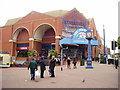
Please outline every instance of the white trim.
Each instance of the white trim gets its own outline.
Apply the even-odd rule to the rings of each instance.
[[[29,41],[34,41],[34,38],[29,38]]]
[[[20,31],[20,29],[24,29],[27,30],[29,36],[30,38],[30,33],[28,29],[26,27],[22,26],[20,27],[19,27],[16,29],[15,30],[12,34],[12,40],[15,40],[15,42]],[[16,37],[15,38],[15,33],[17,33]]]
[[[61,37],[59,36],[55,36],[56,39],[61,39]]]

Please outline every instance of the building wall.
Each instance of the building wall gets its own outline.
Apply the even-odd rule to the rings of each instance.
[[[2,28],[0,26],[0,51],[2,51]]]
[[[17,43],[29,43],[29,35],[27,30],[23,29],[24,30],[20,31],[17,37]]]
[[[2,30],[2,51],[5,52],[11,53],[11,43],[9,43],[9,41],[11,38],[12,30],[12,26],[5,26],[7,27],[3,27]]]
[[[41,42],[34,41],[34,48],[39,54],[41,51],[42,46],[41,48]]]
[[[86,21],[88,24],[88,20],[84,17],[82,13],[76,12],[78,13],[74,15],[74,13],[73,13],[75,9],[72,10],[68,12],[68,13],[61,17],[54,17],[39,13],[38,12],[34,12],[34,11],[30,13],[21,19],[16,23],[12,25],[2,27],[2,32],[3,30],[2,35],[3,35],[2,38],[2,44],[3,42],[2,47],[3,45],[2,49],[5,51],[9,51],[8,52],[15,56],[16,54],[16,48],[15,50],[16,46],[16,43],[20,43],[29,42],[29,48],[30,50],[34,49],[38,51],[39,53],[41,48],[41,47],[40,44],[43,43],[56,43],[56,45],[55,49],[60,52],[60,48],[59,43],[60,38],[56,37],[62,35],[62,31],[64,28],[64,26],[62,22],[62,17],[66,17],[69,19],[67,20],[72,20],[75,18],[71,18],[71,15],[75,16],[78,22],[79,21]],[[56,36],[54,37],[49,38],[49,41],[48,39],[43,37],[43,41],[42,42],[40,41],[29,40],[30,38],[33,38],[36,30],[42,25],[46,24],[50,25],[52,29],[49,30],[45,32],[45,36]],[[90,24],[91,29],[93,29],[94,38],[98,40],[100,46],[93,46],[92,49],[92,56],[94,57],[98,56],[98,55],[100,51],[99,47],[103,46],[102,45],[100,37],[96,29],[95,24],[93,19],[89,22],[91,22],[91,26]],[[25,30],[24,33],[19,35],[18,38],[18,39],[21,38],[25,38],[23,37],[27,36],[28,40],[27,38],[27,41],[20,40],[16,42],[9,42],[9,40],[12,40],[12,36],[13,38],[15,32],[21,28],[23,28],[27,30],[28,31],[28,35]],[[87,56],[87,51],[85,48],[85,56]],[[86,47],[85,44],[84,46]],[[40,47],[40,48],[36,48],[39,47]],[[95,54],[96,51],[96,56]],[[81,18],[78,18],[79,17]]]
[[[42,39],[42,43],[55,43],[55,33],[53,29],[52,28],[48,30],[44,33],[44,35]]]
[[[28,30],[29,38],[33,38],[35,30],[41,25],[43,24],[47,24],[51,26],[54,29],[55,33],[49,32],[49,31],[45,34],[48,35],[56,35],[56,36],[60,34],[61,33],[60,28],[61,30],[60,24],[61,26],[60,21],[59,17],[58,19],[54,17],[52,17],[38,13],[34,12],[36,13],[31,13],[27,15],[20,20],[16,23],[13,25],[5,26],[2,30],[3,32],[2,33],[3,37],[2,35],[3,42],[2,42],[3,44],[1,45],[5,47],[2,47],[3,50],[8,52],[11,53],[11,47],[14,51],[16,47],[16,45],[14,44],[18,43],[22,43],[26,42],[26,41],[22,40],[18,40],[17,42],[13,43],[14,42],[10,43],[9,40],[12,40],[12,36],[13,37],[15,32],[20,28],[24,28]],[[27,39],[27,43],[28,41],[29,43],[29,47],[30,51],[32,49],[34,49],[33,45],[36,46],[38,46],[37,42],[29,41]],[[59,50],[59,46],[58,44],[59,40],[52,37],[52,38],[49,39],[53,40],[52,43],[56,42],[56,49]],[[27,35],[26,34],[22,34],[22,36],[20,35],[19,34],[18,38],[25,38],[23,37]],[[16,52],[13,51],[12,53],[14,53],[11,55],[16,55]],[[46,39],[43,43],[49,43],[48,41],[46,42]],[[7,38],[6,36],[7,33]],[[35,49],[37,49],[36,47]],[[27,36],[28,38],[28,35]]]

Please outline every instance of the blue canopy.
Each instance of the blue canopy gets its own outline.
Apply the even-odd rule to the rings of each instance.
[[[65,44],[86,44],[84,45],[88,44],[88,40],[86,39],[77,39],[71,38],[73,39],[69,38],[65,38],[61,40],[60,41],[59,43],[60,45]],[[98,44],[98,40],[91,40],[91,45],[97,46]]]

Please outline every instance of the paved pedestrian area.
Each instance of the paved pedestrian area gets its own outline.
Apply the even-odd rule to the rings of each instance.
[[[97,63],[99,62],[93,62],[94,69],[86,69],[85,66],[80,66],[79,62],[77,65],[77,69],[73,69],[73,65],[72,64],[71,69],[67,69],[66,66],[63,66],[63,71],[60,70],[60,66],[56,66],[55,71],[55,73],[56,77],[54,78],[49,77],[48,68],[48,66],[45,72],[44,78],[41,78],[37,77],[35,81],[31,81],[30,79],[30,75],[28,70],[26,69],[28,68],[3,68],[2,73],[2,88],[118,88],[118,70],[114,68],[114,65],[102,64]]]

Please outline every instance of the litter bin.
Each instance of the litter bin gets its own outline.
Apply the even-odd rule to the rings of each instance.
[[[83,58],[82,60],[81,58],[80,62],[80,66],[84,66],[85,63]]]
[[[111,59],[108,59],[108,64],[112,63],[111,62]]]

